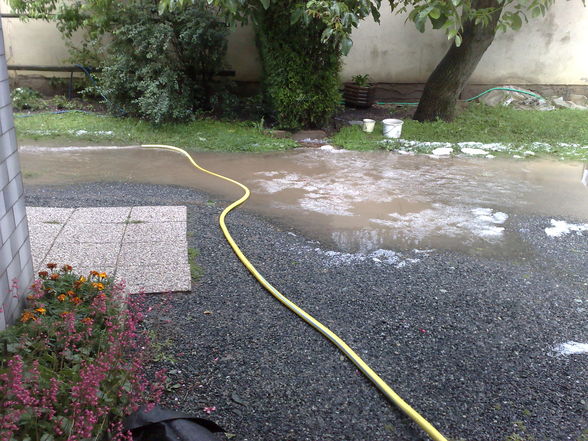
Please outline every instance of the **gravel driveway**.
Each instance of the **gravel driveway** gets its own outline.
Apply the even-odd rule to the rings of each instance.
[[[290,229],[242,209],[228,217],[229,228],[247,256],[272,284],[346,340],[396,391],[451,440],[487,441],[518,440],[586,440],[581,435],[588,427],[588,353],[564,354],[567,342],[588,343],[588,232],[552,238],[544,233],[551,219],[513,216],[510,221],[518,233],[519,246],[526,250],[515,258],[489,258],[439,250],[422,253],[393,254],[376,259],[336,254]],[[217,217],[225,204],[192,189],[138,184],[106,183],[26,189],[27,206],[83,206],[188,205],[188,244],[201,252],[198,261],[205,274],[190,294],[172,294],[168,310],[155,330],[170,341],[176,363],[160,362],[171,370],[177,389],[167,397],[167,405],[204,417],[203,407],[216,407],[209,417],[229,431],[234,441],[421,440],[427,437],[387,401],[335,348],[266,293],[237,261],[217,226]]]

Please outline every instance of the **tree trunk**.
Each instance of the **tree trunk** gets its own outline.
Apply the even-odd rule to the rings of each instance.
[[[485,52],[493,41],[496,33],[496,26],[502,12],[503,6],[501,0],[473,0],[472,4],[477,9],[496,8],[490,21],[486,26],[477,25],[472,21],[468,21],[464,24],[462,34],[463,40],[461,46],[457,47],[454,43],[430,76],[427,81],[418,107],[414,116],[416,121],[434,121],[438,119],[449,121],[454,117],[458,98],[463,89]]]

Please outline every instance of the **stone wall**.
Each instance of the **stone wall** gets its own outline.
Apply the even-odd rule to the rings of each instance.
[[[12,112],[7,68],[2,29],[0,24],[0,312],[0,330],[17,320],[20,314],[25,294],[32,282],[33,276],[33,270],[27,223],[22,179]]]

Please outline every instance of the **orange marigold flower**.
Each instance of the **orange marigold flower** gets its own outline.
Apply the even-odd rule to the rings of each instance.
[[[80,276],[79,280],[77,280],[81,283],[83,283],[87,281],[87,280],[84,276]]]
[[[99,276],[99,272],[95,271],[90,271],[90,274],[93,276]]]
[[[39,277],[44,278],[48,277],[48,275],[49,275],[47,271],[42,271],[38,272]]]
[[[52,280],[56,280],[60,278],[58,277],[60,277],[58,273],[54,273],[52,275],[51,273],[50,279]]]
[[[67,265],[67,264],[63,266],[62,269],[64,272],[68,272],[73,270],[73,267],[71,265]]]
[[[89,317],[87,317],[81,320],[81,322],[85,324],[90,325],[93,323],[93,319]]]
[[[79,297],[75,296],[77,297],[73,297],[71,300],[74,304],[78,305],[82,301]]]
[[[106,272],[101,272],[100,274],[99,272],[99,277],[101,278],[105,278],[104,279],[108,277]]]
[[[93,284],[92,282],[92,286],[97,289],[99,290],[103,290],[104,289],[104,285],[101,283],[94,282]]]
[[[57,298],[58,300],[62,302],[66,300],[67,297],[63,294],[60,294]]]
[[[75,292],[71,290],[68,290],[66,294],[70,296],[75,296]]]
[[[31,320],[36,321],[37,318],[36,318],[35,314],[29,311],[25,311],[22,315],[20,321],[25,323]]]
[[[38,307],[40,308],[36,308],[35,311],[43,315],[46,314],[46,309],[42,307]]]
[[[49,263],[45,266],[47,266],[47,268],[51,269],[55,269],[57,266],[57,264],[55,263]]]

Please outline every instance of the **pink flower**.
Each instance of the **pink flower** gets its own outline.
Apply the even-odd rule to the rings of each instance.
[[[213,412],[216,411],[216,407],[214,406],[210,406],[212,407],[205,407],[204,406],[203,411],[209,415]]]

